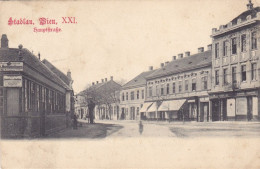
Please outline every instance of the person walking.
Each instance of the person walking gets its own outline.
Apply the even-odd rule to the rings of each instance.
[[[142,135],[143,129],[143,125],[141,120],[139,123],[139,131],[140,135]]]

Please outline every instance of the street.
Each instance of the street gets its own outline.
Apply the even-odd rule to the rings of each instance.
[[[139,121],[123,120],[114,121],[112,120],[100,120],[95,122],[95,124],[90,124],[83,120],[79,120],[79,126],[77,130],[70,128],[60,131],[61,132],[51,134],[46,138],[86,138],[91,139],[114,138],[118,137],[123,138],[137,137],[150,138],[148,137],[160,138],[177,137],[182,138],[215,137],[250,137],[252,138],[260,136],[260,122],[206,122],[202,123],[198,122],[171,122],[171,123],[159,121],[160,122],[154,121],[150,122],[146,121],[143,121],[143,130],[142,135],[139,131]]]

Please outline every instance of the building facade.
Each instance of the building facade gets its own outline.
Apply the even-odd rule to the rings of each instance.
[[[259,97],[260,91],[260,71],[260,49],[260,7],[254,8],[252,3],[247,4],[247,10],[225,25],[221,25],[219,29],[213,28],[211,37],[213,46],[212,55],[212,90],[210,93],[210,101],[212,105],[212,120],[215,121],[238,120],[254,120],[259,119],[260,111],[259,107],[260,103]]]
[[[155,120],[184,120],[207,121],[211,120],[208,92],[211,88],[211,45],[208,45],[208,50],[204,52],[204,48],[199,48],[198,54],[190,55],[190,52],[186,52],[183,58],[183,54],[179,54],[177,60],[175,55],[172,62],[161,63],[161,68],[154,72],[150,75],[146,77],[147,81],[146,87],[147,89],[147,97],[144,106],[144,108],[140,111],[144,113],[147,119]]]
[[[140,74],[133,79],[128,82],[124,85],[122,87],[120,93],[120,108],[121,110],[120,115],[120,119],[125,120],[123,119],[130,120],[139,120],[144,118],[143,114],[139,113],[144,103],[146,94],[146,81],[145,77],[149,75],[153,72],[154,72],[152,65],[147,72],[144,72]]]
[[[84,119],[88,118],[90,113],[89,106],[89,101],[92,100],[95,105],[94,110],[94,118],[99,120],[108,119],[113,120],[117,120],[119,117],[119,110],[120,100],[119,98],[121,85],[120,85],[113,80],[113,76],[112,75],[110,79],[108,82],[107,78],[103,79],[99,84],[98,80],[95,84],[93,81],[92,85],[83,91],[76,95],[76,106],[75,108],[79,118]]]
[[[1,39],[0,58],[0,67],[1,71],[0,78],[0,103],[1,125],[1,137],[31,137],[43,135],[65,128],[66,128],[68,120],[66,110],[66,93],[73,93],[73,89],[69,86],[45,65],[40,59],[40,55],[37,57],[28,50],[19,45],[19,48],[9,48],[7,36],[4,34]]]

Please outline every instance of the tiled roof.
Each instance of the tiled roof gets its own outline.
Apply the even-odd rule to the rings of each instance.
[[[53,72],[61,79],[68,85],[70,85],[70,83],[71,79],[67,78],[69,77],[67,76],[62,72],[58,69],[52,64],[47,60],[45,59],[43,59],[42,62],[43,63]]]
[[[128,82],[126,84],[122,86],[122,89],[137,87],[139,86],[146,85],[146,81],[145,77],[146,77],[156,71],[157,70],[153,70],[149,71],[143,72]]]
[[[211,66],[212,62],[212,55],[211,50],[209,50],[207,51],[189,56],[184,58],[175,60],[169,63],[165,66],[155,71],[151,74],[146,77],[146,79],[151,79],[165,76],[173,74],[178,73],[185,71],[187,71],[198,68],[202,67]]]
[[[232,25],[236,25],[237,23],[237,21],[240,17],[241,21],[243,21],[247,19],[245,18],[249,15],[251,15],[251,18],[255,18],[258,11],[259,13],[260,11],[260,7],[256,7],[250,10],[248,10],[242,13],[231,21],[232,23]]]
[[[30,67],[31,67],[39,73],[41,74],[50,80],[68,90],[73,90],[64,82],[54,73],[44,64],[34,55],[27,49],[23,48],[22,50],[21,48],[22,54],[23,61],[22,59],[22,61]],[[15,48],[0,48],[0,61],[4,62],[13,61],[20,61],[18,55],[19,57],[19,49]]]

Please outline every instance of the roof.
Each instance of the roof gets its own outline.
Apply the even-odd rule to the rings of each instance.
[[[232,23],[232,25],[236,25],[237,23],[237,21],[240,17],[241,21],[245,21],[247,16],[250,15],[251,15],[251,18],[255,18],[257,14],[257,12],[260,12],[260,7],[257,7],[253,8],[250,10],[245,11],[239,15],[231,21]]]
[[[103,92],[105,90],[107,92],[111,92],[111,93],[116,91],[119,90],[120,90],[121,86],[121,85],[112,80],[109,80],[109,81],[101,83],[96,84],[91,86],[84,90],[78,93],[80,94],[77,95],[84,95],[90,93],[92,91],[99,92]]]
[[[73,79],[71,79],[58,69],[52,64],[47,60],[45,59],[43,59],[42,62],[43,63],[54,73],[62,80],[68,85],[70,85],[70,81]]]
[[[159,69],[158,69],[151,74],[146,77],[146,79],[151,79],[169,75],[182,72],[191,70],[203,67],[211,66],[212,62],[212,55],[211,50],[209,50],[204,52],[195,54],[193,55],[172,61],[165,66]]]
[[[122,89],[137,87],[139,86],[146,85],[146,81],[145,77],[146,77],[156,71],[154,70],[149,71],[143,72],[128,82],[124,85],[123,84]]]
[[[28,50],[29,49],[24,48],[22,50],[21,48],[23,60],[22,61],[30,67],[37,71],[37,72],[41,74],[50,80],[68,90],[73,90],[64,82],[54,73],[44,64],[34,55]],[[0,48],[0,61],[4,62],[13,61],[21,61],[18,56],[19,54],[19,50],[21,49],[13,48]]]

